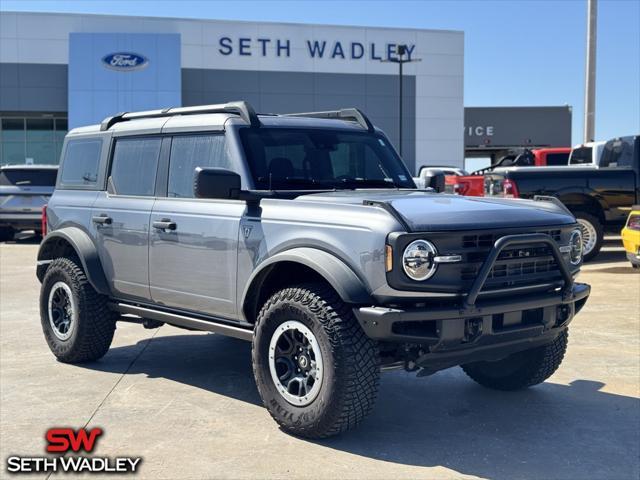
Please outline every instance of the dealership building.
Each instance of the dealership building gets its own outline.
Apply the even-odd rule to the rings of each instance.
[[[315,111],[352,107],[361,108],[399,148],[399,67],[396,54],[397,45],[407,45],[403,75],[402,151],[409,168],[427,164],[462,165],[464,154],[464,118],[463,95],[464,33],[456,31],[382,28],[95,15],[0,12],[0,163],[57,163],[63,137],[68,129],[97,122],[118,112],[217,103],[245,99],[260,113],[281,113]]]

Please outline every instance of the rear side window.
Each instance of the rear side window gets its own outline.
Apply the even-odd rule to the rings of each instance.
[[[167,195],[171,197],[184,198],[194,198],[193,186],[196,167],[214,167],[231,169],[230,157],[227,153],[225,138],[223,134],[217,135],[175,136],[172,140]]]
[[[552,166],[567,165],[568,161],[569,153],[554,153],[546,155],[546,161],[548,166]]]
[[[634,137],[624,137],[609,141],[604,145],[600,167],[615,167],[628,168],[633,167],[634,151]]]
[[[109,188],[111,192],[119,195],[154,196],[157,169],[161,145],[161,138],[137,138],[135,139],[118,139],[115,144],[109,184]]]
[[[87,139],[83,140],[70,140],[67,144],[61,172],[61,186],[65,187],[82,186],[95,186],[97,182],[98,172],[102,143],[101,139]]]
[[[593,162],[592,154],[592,147],[580,147],[572,150],[570,157],[569,163],[573,165],[574,164],[588,164]]]
[[[8,169],[0,171],[0,186],[55,186],[57,171],[56,169]]]

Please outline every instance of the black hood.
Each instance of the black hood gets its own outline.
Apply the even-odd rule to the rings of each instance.
[[[439,194],[420,191],[401,191],[360,190],[322,193],[300,196],[298,200],[353,204],[371,204],[373,209],[378,204],[384,204],[403,220],[411,232],[466,230],[520,227],[540,227],[575,223],[574,217],[551,202],[538,202],[529,200],[489,198]]]

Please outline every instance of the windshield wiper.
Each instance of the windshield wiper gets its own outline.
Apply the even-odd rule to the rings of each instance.
[[[350,178],[348,179],[341,179],[340,182],[344,185],[356,185],[356,188],[361,187],[366,187],[397,188],[396,184],[392,181],[377,179],[355,178]]]
[[[333,189],[336,187],[334,185],[327,183],[320,182],[317,180],[308,178],[296,177],[274,178],[270,179],[267,177],[259,177],[258,181],[267,183],[271,188],[269,189],[273,189],[274,185],[280,187],[280,188],[290,186],[309,186],[316,187],[319,189]]]

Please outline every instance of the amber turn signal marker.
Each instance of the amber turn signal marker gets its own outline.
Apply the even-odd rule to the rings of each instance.
[[[386,272],[390,272],[392,270],[393,266],[393,251],[391,246],[386,244],[385,249],[385,264]]]

